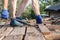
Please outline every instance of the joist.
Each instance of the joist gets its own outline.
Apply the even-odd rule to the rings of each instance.
[[[28,27],[27,30],[26,37],[25,35],[25,40],[45,40],[45,39],[42,34],[33,27]]]
[[[39,28],[41,31],[43,35],[49,35],[50,34],[50,30],[45,26],[42,24],[38,24]]]

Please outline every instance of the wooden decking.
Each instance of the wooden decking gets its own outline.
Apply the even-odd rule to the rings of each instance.
[[[60,40],[60,31],[57,30],[60,30],[60,26],[56,27],[57,26],[47,25],[38,24],[38,26],[36,26],[38,27],[25,25],[21,27],[20,26],[18,27],[12,27],[8,25],[2,26],[0,28],[0,40]],[[30,20],[32,21],[28,24],[30,24],[34,25],[35,23],[35,21]],[[50,30],[53,29],[54,29],[55,30]],[[53,28],[53,27],[54,27],[55,28]]]

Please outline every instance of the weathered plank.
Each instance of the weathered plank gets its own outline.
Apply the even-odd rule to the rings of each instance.
[[[0,30],[0,39],[1,40],[5,37],[1,35],[2,33],[3,35],[4,31],[6,31],[7,28],[6,27],[2,27]]]
[[[25,31],[25,27],[15,27],[13,31],[12,31],[10,35],[24,35]]]
[[[25,27],[14,27],[14,30],[7,36],[2,40],[22,40],[23,38],[24,33],[25,35]]]
[[[3,40],[22,40],[23,36],[24,35],[10,35],[6,36]]]
[[[26,37],[25,35],[25,40],[45,40],[42,34],[33,27],[28,27],[27,30]]]
[[[0,29],[0,36],[7,28],[8,27],[3,27],[1,28]]]
[[[7,27],[6,31],[5,31],[0,35],[5,36],[9,35],[9,34],[13,29],[13,27]]]
[[[10,35],[8,34],[14,29],[11,27],[7,27],[5,31],[1,34],[0,35],[1,38],[0,39],[1,40],[6,36]]]
[[[43,35],[49,35],[50,34],[50,30],[45,26],[42,24],[38,24],[39,27]]]

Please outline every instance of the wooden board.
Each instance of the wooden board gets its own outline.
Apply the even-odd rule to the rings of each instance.
[[[0,29],[0,36],[7,28],[8,27],[3,27],[1,28]]]
[[[11,27],[7,27],[6,31],[5,31],[0,35],[5,36],[9,35],[9,33],[14,29]]]
[[[0,34],[0,38],[1,36],[0,40],[3,40],[4,37],[9,35],[9,33],[14,29],[11,27],[7,27],[5,31],[4,32]]]
[[[39,27],[43,35],[49,35],[50,34],[50,30],[45,26],[42,24],[38,24]]]
[[[51,24],[53,22],[49,21],[43,21],[43,24]]]
[[[10,35],[6,37],[2,40],[22,40],[23,36],[24,35]]]
[[[33,27],[28,27],[27,30],[26,37],[25,35],[25,40],[45,40],[45,39],[39,31],[38,31]]]
[[[25,27],[15,27],[14,30],[9,34],[12,35],[24,35],[25,31]]]
[[[14,30],[7,36],[2,40],[22,40],[23,38],[24,33],[25,35],[25,27],[14,27]]]

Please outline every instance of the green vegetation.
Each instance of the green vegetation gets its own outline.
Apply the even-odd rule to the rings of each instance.
[[[40,10],[41,14],[46,14],[46,12],[44,10],[47,6],[56,4],[56,3],[60,2],[60,0],[39,0]],[[28,6],[27,6],[23,13],[21,17],[23,18],[34,19],[35,17],[34,12],[32,8],[31,4]],[[2,0],[0,0],[0,12],[1,14],[2,6]],[[21,0],[18,0],[17,5],[18,8],[19,4],[20,2],[21,4]]]

